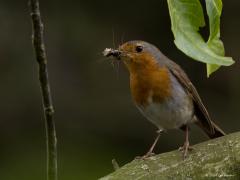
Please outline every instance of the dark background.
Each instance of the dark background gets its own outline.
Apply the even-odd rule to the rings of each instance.
[[[232,0],[224,1],[224,5],[221,26],[221,36],[225,45],[226,55],[233,57],[236,62],[233,66],[222,68],[207,79],[205,65],[190,59],[177,49],[173,42],[167,6],[167,2],[154,0],[144,1],[131,1],[127,0],[117,1],[89,1],[54,0],[50,1],[40,1],[42,15],[45,26],[45,38],[49,63],[49,73],[55,108],[55,116],[58,139],[59,180],[96,179],[113,171],[111,160],[115,157],[121,166],[130,161],[136,156],[144,154],[154,140],[156,128],[149,122],[145,120],[132,103],[129,88],[128,73],[122,65],[118,68],[113,68],[110,62],[101,56],[102,49],[109,47],[118,46],[121,41],[140,39],[153,43],[160,48],[162,52],[182,66],[186,71],[197,88],[213,119],[228,133],[239,131],[240,83],[239,54],[240,10],[240,1]],[[38,69],[34,57],[31,41],[31,23],[27,5],[27,1],[5,1],[1,0],[0,5],[0,100],[0,180],[26,180],[31,179],[38,180],[45,178],[45,135],[43,113],[37,73]],[[163,135],[160,140],[156,149],[157,153],[174,150],[182,144],[184,137],[182,132],[173,130]],[[198,128],[193,127],[191,133],[191,140],[192,144],[207,140],[206,136]],[[203,28],[203,33],[207,37],[208,31]]]

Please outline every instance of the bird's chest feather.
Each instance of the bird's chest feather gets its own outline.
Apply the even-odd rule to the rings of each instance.
[[[130,75],[130,83],[131,91],[133,99],[137,105],[145,106],[149,104],[149,100],[151,99],[151,101],[160,103],[164,101],[171,96],[171,84],[170,86],[171,81],[169,75],[169,70],[165,68],[155,70],[151,69],[150,70],[146,69],[142,69],[141,72],[132,72]]]
[[[167,69],[161,69],[160,71],[149,74],[137,79],[137,77],[131,77],[131,82],[130,82],[132,94],[134,100],[138,108],[146,118],[156,125],[160,129],[168,129],[177,128],[184,124],[188,123],[192,120],[193,108],[192,100],[186,93],[182,87],[179,83],[170,73]]]

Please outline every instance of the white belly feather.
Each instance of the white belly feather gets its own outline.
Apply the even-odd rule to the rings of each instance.
[[[173,96],[169,98],[165,101],[162,103],[154,103],[150,97],[148,103],[148,105],[144,107],[140,106],[137,106],[144,116],[154,124],[160,129],[171,129],[178,128],[185,124],[187,124],[193,121],[193,104],[192,100],[186,93],[183,89],[182,87],[176,79],[172,75],[171,79],[174,86],[172,86],[172,92]]]

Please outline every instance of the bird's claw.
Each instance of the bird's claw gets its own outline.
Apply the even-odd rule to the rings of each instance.
[[[184,160],[187,156],[189,151],[195,150],[194,149],[194,148],[190,146],[188,142],[185,142],[183,146],[179,147],[179,149],[177,149],[183,153],[183,158]]]
[[[150,157],[155,156],[155,153],[151,152],[147,152],[149,153],[144,154],[146,155],[140,156],[135,157],[135,159],[139,159],[144,160]]]

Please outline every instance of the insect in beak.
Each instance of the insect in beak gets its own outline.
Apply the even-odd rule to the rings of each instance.
[[[122,59],[121,58],[121,52],[122,51],[109,48],[107,48],[102,52],[103,56],[108,57],[112,56],[113,57],[114,57],[118,60]]]

